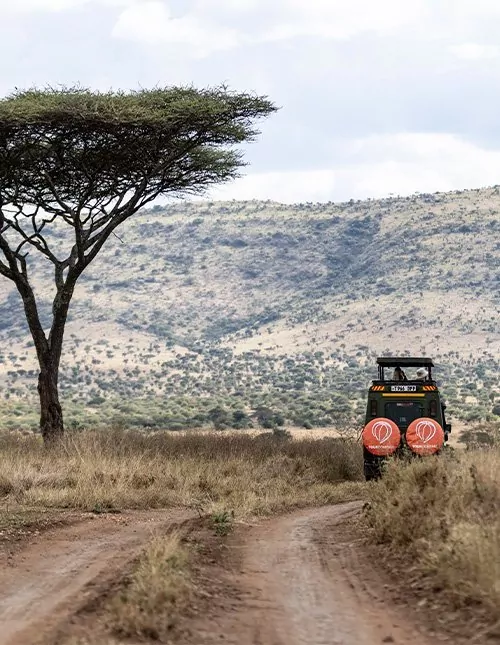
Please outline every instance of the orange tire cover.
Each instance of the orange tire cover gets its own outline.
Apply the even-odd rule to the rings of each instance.
[[[409,426],[406,433],[406,440],[408,445],[413,452],[419,455],[428,455],[437,453],[444,446],[444,431],[440,424],[434,419],[424,417],[414,420]]]
[[[400,431],[398,427],[392,420],[385,418],[377,418],[370,421],[365,427],[362,434],[363,442],[364,447],[372,454],[378,456],[387,456],[393,454],[400,445],[401,437]]]

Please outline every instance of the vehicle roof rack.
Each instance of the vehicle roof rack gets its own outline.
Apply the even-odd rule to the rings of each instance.
[[[431,358],[423,357],[381,357],[377,358],[377,365],[384,367],[394,367],[398,366],[403,367],[434,367],[434,364]]]

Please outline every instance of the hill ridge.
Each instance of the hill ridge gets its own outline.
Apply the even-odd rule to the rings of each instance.
[[[153,207],[126,223],[80,280],[71,309],[65,344],[61,385],[69,417],[75,424],[132,418],[134,423],[179,426],[209,422],[208,411],[219,407],[253,416],[257,407],[265,405],[285,414],[287,422],[325,425],[348,413],[359,417],[376,355],[395,351],[433,356],[442,367],[441,376],[450,404],[459,417],[470,420],[487,418],[499,397],[500,325],[500,187],[483,189],[335,203],[290,205],[271,202],[187,202]],[[16,294],[6,280],[0,280],[0,382],[6,398],[4,423],[11,427],[35,423],[34,395],[36,363]],[[50,316],[48,267],[36,264],[36,285],[44,321]],[[302,407],[290,413],[290,401],[302,398]],[[56,230],[58,243],[65,244],[64,236]]]

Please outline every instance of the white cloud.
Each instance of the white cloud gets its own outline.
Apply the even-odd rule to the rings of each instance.
[[[209,195],[214,199],[241,199],[245,200],[260,199],[269,199],[282,202],[293,203],[304,201],[328,201],[335,192],[336,184],[336,174],[334,170],[321,170],[259,173],[249,174],[234,182],[214,189]]]
[[[230,86],[268,94],[284,109],[264,125],[249,176],[213,192],[218,195],[288,201],[324,200],[454,188],[495,183],[500,179],[500,138],[493,106],[499,101],[500,47],[494,37],[500,26],[500,0],[417,0],[407,3],[397,0],[108,0],[0,0],[0,15],[5,32],[0,48],[6,63],[1,83],[6,93],[13,87],[77,82],[96,87],[132,87],[168,83],[208,85],[227,80]],[[467,142],[466,138],[489,142],[490,151]],[[450,129],[458,135],[419,133],[432,130]],[[364,137],[339,150],[347,137]],[[393,134],[401,129],[415,134]],[[364,136],[376,132],[391,135]],[[113,28],[114,42],[107,38]]]
[[[391,193],[409,195],[415,192],[427,192],[444,191],[498,184],[500,180],[500,150],[486,150],[451,134],[404,133],[393,135],[376,135],[352,142],[347,148],[344,162],[331,167],[312,171],[275,172],[250,174],[231,184],[214,189],[211,194],[212,199],[268,199],[288,203],[300,201],[338,201],[386,196]]]
[[[374,136],[355,142],[352,149],[355,160],[360,160],[352,169],[350,183],[354,190],[354,196],[382,196],[392,192],[406,195],[417,191],[422,192],[447,191],[469,187],[498,184],[500,176],[500,150],[488,150],[450,134],[406,133],[386,136]]]
[[[158,0],[154,0],[146,2],[137,3],[124,10],[120,16],[113,30],[114,37],[132,40],[151,44],[163,42],[173,45],[184,45],[188,47],[191,54],[196,57],[203,57],[214,51],[230,49],[238,45],[240,36],[236,30],[220,27],[215,23],[208,20],[204,20],[195,12],[191,13],[179,18],[174,17],[166,4]]]
[[[272,4],[267,0],[198,0],[189,12],[178,18],[173,17],[166,0],[152,0],[133,4],[121,14],[113,32],[114,36],[148,43],[185,44],[192,48],[195,55],[208,55],[214,51],[227,50],[241,45],[292,39],[301,36],[344,39],[366,31],[385,31],[395,29],[405,24],[410,24],[426,13],[425,0],[415,0],[408,6],[399,0],[317,0],[275,0]]]
[[[50,11],[59,11],[69,9],[84,3],[87,0],[17,0],[19,1],[8,3],[2,7],[2,11],[10,13],[39,11],[41,12]]]
[[[453,54],[458,58],[464,60],[476,60],[497,58],[500,54],[500,48],[493,45],[483,45],[476,43],[465,43],[457,45],[451,46],[449,48],[452,54]]]
[[[264,40],[277,40],[286,39],[302,36],[313,36],[326,38],[345,39],[365,31],[386,32],[411,23],[424,16],[426,12],[426,5],[424,0],[417,0],[411,3],[403,3],[399,0],[311,0],[307,2],[300,0],[281,0],[282,11],[280,15],[281,20],[265,33]]]
[[[465,16],[500,14],[500,6],[497,0],[440,0],[444,7],[443,7],[446,12],[453,13]],[[431,2],[435,0],[427,0]]]
[[[20,12],[59,12],[64,11],[87,4],[99,4],[109,6],[123,7],[132,4],[134,0],[9,0],[1,5],[0,11],[13,14]]]

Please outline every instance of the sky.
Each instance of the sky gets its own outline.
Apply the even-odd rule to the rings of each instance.
[[[267,199],[285,202],[324,202],[500,185],[500,0],[0,0],[0,95],[31,86],[79,84],[101,90],[132,89],[188,83],[203,87],[227,83],[230,88],[267,95],[282,109],[262,124],[259,140],[244,149],[248,164],[241,179],[210,191],[210,199]]]

